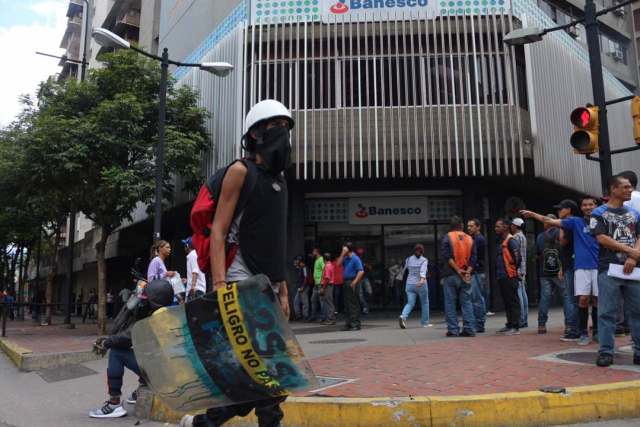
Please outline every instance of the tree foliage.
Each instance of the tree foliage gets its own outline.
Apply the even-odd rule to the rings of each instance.
[[[47,207],[44,221],[58,226],[71,210],[81,211],[101,229],[101,239],[97,245],[99,302],[98,320],[100,329],[104,330],[106,273],[104,256],[107,237],[126,220],[130,220],[138,202],[149,203],[154,199],[155,177],[155,151],[158,141],[158,122],[160,67],[158,63],[139,56],[132,51],[126,50],[102,55],[104,67],[91,70],[85,82],[70,80],[64,82],[48,81],[42,84],[37,105],[25,110],[24,121],[7,131],[6,138],[21,142],[7,143],[13,147],[22,147],[14,154],[27,169],[12,178],[9,158],[0,161],[0,187],[5,173],[8,182],[21,181],[24,188],[16,192],[26,199],[23,208],[34,205]],[[188,87],[178,87],[170,78],[167,93],[165,159],[163,183],[165,201],[171,201],[176,190],[173,175],[180,175],[186,188],[194,188],[200,180],[200,156],[209,144],[204,122],[207,110],[197,107],[197,94]],[[0,230],[2,225],[0,210]]]

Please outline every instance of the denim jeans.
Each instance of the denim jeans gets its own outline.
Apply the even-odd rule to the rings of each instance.
[[[521,278],[523,279],[519,279],[518,296],[520,304],[520,328],[528,324],[528,296],[526,290],[526,282],[525,278]]]
[[[308,320],[310,315],[309,296],[309,286],[304,286],[303,290],[296,292],[294,299],[294,311],[296,319],[301,319]]]
[[[429,324],[429,308],[428,287],[426,282],[418,288],[416,284],[406,284],[406,291],[408,302],[403,308],[401,316],[403,319],[407,319],[414,308],[417,298],[419,297],[421,305],[421,325],[425,326],[425,325]]]
[[[599,353],[613,354],[615,347],[615,331],[621,294],[624,300],[624,304],[628,307],[626,311],[629,317],[629,322],[633,342],[634,354],[640,355],[640,282],[620,279],[608,276],[607,272],[599,273],[598,280],[598,290],[599,294],[598,303],[598,331],[600,344]]]
[[[486,280],[486,273],[476,273],[476,275],[483,298],[485,305],[485,310],[486,312],[490,311],[490,287]]]
[[[108,392],[110,397],[121,396],[122,392],[123,379],[125,366],[127,368],[139,376],[140,372],[134,353],[132,349],[128,349],[126,350],[113,348],[109,350],[107,373]],[[143,379],[139,379],[139,383],[143,383]]]
[[[548,319],[548,314],[554,290],[559,288],[564,294],[564,287],[562,281],[557,277],[541,277],[540,279],[541,283],[540,298],[538,310],[538,326],[546,326]]]
[[[565,329],[571,333],[577,333],[578,329],[578,311],[577,300],[575,296],[574,274],[574,270],[567,270],[564,275],[563,285],[564,289],[563,296],[563,304],[565,320]]]
[[[320,286],[314,286],[312,290],[311,299],[310,301],[311,305],[311,311],[310,320],[316,320],[321,318],[323,313],[319,292],[320,290]]]
[[[484,329],[485,325],[486,313],[486,302],[483,295],[481,281],[484,281],[484,275],[485,274],[473,274],[471,283],[472,287],[472,302],[475,321],[475,327],[476,331]],[[478,277],[482,275],[483,277]]]
[[[335,311],[333,299],[333,294],[334,286],[330,284],[327,284],[321,297],[322,311],[323,319],[327,321],[335,321],[335,316],[334,311]]]
[[[475,333],[475,318],[473,313],[472,298],[472,288],[471,284],[466,283],[457,275],[451,275],[443,279],[444,291],[445,317],[448,331],[455,334],[459,334],[459,327],[456,309],[456,304],[459,298],[462,314],[463,326],[463,330],[471,333]]]

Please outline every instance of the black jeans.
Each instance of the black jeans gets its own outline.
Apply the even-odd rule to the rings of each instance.
[[[506,326],[510,328],[519,329],[520,319],[520,302],[518,296],[518,291],[519,283],[518,278],[500,278],[498,281],[504,304],[507,321]]]
[[[137,375],[139,376],[139,385],[145,385],[144,381],[140,376],[140,370],[135,357],[133,350],[131,349],[126,350],[113,348],[109,350],[107,374],[108,392],[111,397],[121,396],[124,372],[126,367]]]
[[[346,326],[353,327],[360,327],[360,316],[361,310],[359,301],[358,290],[359,283],[353,290],[351,286],[352,280],[346,279],[343,288],[344,300],[346,320]]]
[[[242,417],[247,416],[254,408],[255,410],[259,427],[277,427],[281,425],[280,421],[285,417],[279,405],[286,399],[286,396],[269,399],[239,404],[223,407],[207,409],[206,414],[196,415],[193,420],[193,427],[220,427],[227,421],[236,416]]]

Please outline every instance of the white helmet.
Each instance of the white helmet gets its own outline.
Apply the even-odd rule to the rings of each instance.
[[[281,117],[287,118],[290,123],[290,129],[292,129],[294,125],[294,121],[288,109],[281,103],[279,101],[268,99],[259,102],[252,107],[246,116],[243,136],[246,135],[252,127],[260,122],[270,119]]]

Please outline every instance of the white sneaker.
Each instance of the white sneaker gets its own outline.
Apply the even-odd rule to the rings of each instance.
[[[585,346],[591,344],[591,338],[588,336],[584,335],[580,337],[577,343],[578,345]]]
[[[89,416],[92,418],[114,418],[123,417],[127,415],[127,411],[123,408],[121,404],[115,405],[112,404],[107,400],[101,408],[90,411]]]
[[[191,427],[193,426],[193,422],[194,416],[188,414],[183,416],[178,425],[178,427]]]
[[[494,316],[495,314],[494,312],[488,311],[487,313],[486,311],[486,316]]]
[[[136,404],[137,400],[138,394],[137,390],[134,390],[131,394],[126,400],[127,403],[130,404]]]
[[[423,328],[426,328],[433,327],[433,324],[429,323],[429,324],[422,325]]]
[[[399,316],[399,325],[401,329],[406,329],[407,325],[406,324],[406,319],[405,319],[401,316]]]

